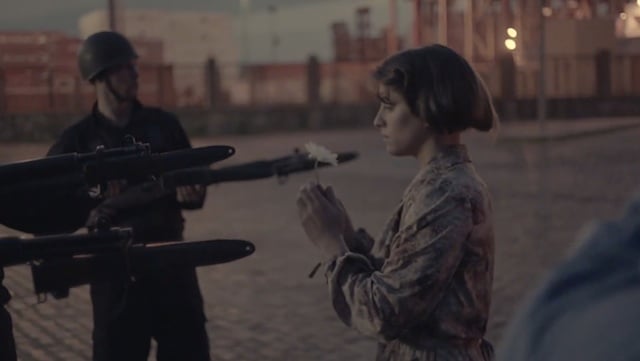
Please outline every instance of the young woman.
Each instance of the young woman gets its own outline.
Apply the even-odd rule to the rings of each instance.
[[[379,340],[377,360],[412,361],[438,360],[477,361],[493,359],[493,346],[484,339],[490,308],[494,259],[494,241],[490,195],[485,184],[476,172],[461,140],[461,133],[470,128],[488,132],[498,121],[486,86],[466,61],[454,51],[440,44],[398,53],[384,61],[375,73],[381,105],[373,123],[382,136],[387,152],[394,156],[412,156],[418,160],[418,172],[404,193],[402,202],[394,212],[379,238],[375,241],[362,229],[355,230],[342,204],[331,188],[311,183],[301,189],[297,203],[302,226],[308,237],[325,255],[325,273],[333,306],[339,318],[347,325]]]

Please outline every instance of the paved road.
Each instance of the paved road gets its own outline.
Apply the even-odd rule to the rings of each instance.
[[[274,179],[239,183],[229,183],[211,187],[205,209],[187,214],[187,238],[194,239],[231,237],[248,239],[256,243],[257,251],[251,257],[232,263],[198,269],[205,300],[214,360],[328,360],[372,360],[375,345],[339,323],[328,304],[327,292],[320,276],[310,280],[305,276],[317,261],[317,254],[304,238],[295,214],[295,198],[300,185],[313,178],[312,172],[291,177],[282,185]],[[520,143],[496,144],[484,136],[472,134],[467,142],[478,169],[492,189],[496,211],[497,251],[493,309],[488,337],[497,343],[515,307],[543,275],[562,258],[583,225],[592,220],[617,214],[627,198],[640,184],[640,168],[636,167],[640,148],[640,128],[621,132],[550,143],[547,148],[538,143]],[[230,144],[237,148],[237,156],[224,162],[229,164],[264,157],[279,156],[308,141],[315,141],[334,150],[358,150],[361,154],[359,161],[320,171],[320,181],[332,184],[350,212],[355,223],[367,228],[374,234],[378,232],[416,170],[413,160],[391,158],[384,153],[378,136],[373,131],[358,130],[208,139],[197,140],[196,144]],[[73,289],[70,298],[37,304],[27,266],[7,269],[6,285],[15,293],[10,308],[15,320],[15,331],[21,360],[90,360],[90,305],[87,287]],[[0,162],[35,157],[45,152],[45,146],[37,144],[5,144],[0,147]]]

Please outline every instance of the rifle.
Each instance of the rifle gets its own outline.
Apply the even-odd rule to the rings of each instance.
[[[90,283],[108,280],[117,277],[131,280],[144,273],[166,270],[176,267],[196,267],[230,262],[251,255],[255,250],[255,246],[249,241],[233,239],[170,242],[147,244],[133,244],[133,232],[129,229],[114,228],[83,234],[42,236],[29,239],[14,237],[0,238],[0,266],[12,266],[29,263],[31,267],[34,289],[40,302],[44,302],[47,293],[51,293],[56,299],[68,297],[70,288]]]
[[[292,155],[285,156],[269,160],[264,160],[254,161],[237,165],[224,167],[219,169],[195,168],[179,170],[167,173],[161,177],[161,181],[166,188],[174,188],[179,186],[199,184],[202,185],[210,185],[218,183],[236,181],[244,181],[275,177],[282,183],[290,174],[314,170],[315,167],[325,167],[331,164],[324,162],[317,162],[313,159],[309,158],[307,154],[301,153],[296,149]],[[356,159],[358,156],[358,152],[338,152],[337,156],[338,165]]]
[[[117,159],[125,157],[142,157],[146,156],[151,152],[148,144],[139,143],[134,141],[132,137],[127,137],[125,146],[118,148],[106,149],[102,146],[98,147],[95,152],[87,153],[74,153],[52,156],[31,160],[26,160],[8,164],[0,165],[0,186],[18,185],[25,182],[46,177],[58,176],[75,172],[82,171],[84,166],[93,163],[99,163],[104,160],[108,160]]]
[[[131,188],[120,196],[105,200],[102,205],[123,211],[130,208],[135,212],[135,207],[163,197],[174,191],[176,187],[192,185],[202,185],[207,186],[218,183],[237,181],[245,181],[276,177],[282,183],[291,174],[312,170],[316,167],[327,167],[328,163],[321,162],[317,163],[305,154],[294,152],[294,154],[269,160],[259,160],[232,166],[223,167],[218,169],[202,168],[196,168],[186,169],[169,172],[154,180]],[[342,152],[337,154],[338,165],[358,158],[358,152]]]
[[[41,259],[60,257],[68,257],[79,254],[111,252],[116,252],[131,242],[133,238],[133,234],[131,230],[126,228],[115,228],[107,230],[103,230],[86,234],[70,234],[41,236],[28,239],[19,237],[0,237],[0,267],[12,266],[22,264]]]
[[[200,147],[160,153],[150,153],[149,144],[136,143],[120,148],[105,149],[99,146],[95,152],[85,153],[72,153],[13,163],[0,166],[0,199],[20,193],[43,191],[47,192],[57,188],[75,188],[83,186],[89,187],[101,184],[110,180],[127,179],[133,179],[160,175],[171,171],[208,165],[231,157],[236,152],[233,147],[222,145]]]
[[[209,165],[232,156],[236,152],[233,147],[221,145],[203,147],[151,154],[149,144],[136,143],[130,136],[130,144],[121,148],[106,149],[99,147],[95,152],[67,154],[8,164],[0,166],[0,223],[22,232],[34,234],[49,234],[73,232],[83,225],[89,211],[97,206],[102,200],[96,195],[90,194],[90,188],[101,185],[110,180],[125,179],[137,181],[156,177],[175,170]]]
[[[255,251],[254,245],[248,241],[233,239],[218,239],[214,240],[170,242],[146,244],[134,244],[125,249],[123,253],[119,254],[107,253],[103,254],[77,255],[71,258],[59,258],[48,260],[44,262],[31,263],[31,267],[35,292],[39,295],[50,293],[57,299],[68,297],[70,288],[92,283],[116,279],[129,280],[135,280],[138,276],[154,272],[169,272],[173,269],[184,267],[197,267],[225,263],[249,256]]]

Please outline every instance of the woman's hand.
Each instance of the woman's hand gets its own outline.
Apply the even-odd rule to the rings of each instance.
[[[126,180],[113,180],[115,181],[111,181],[107,182],[106,190],[105,191],[103,195],[103,197],[107,198],[111,198],[117,196],[122,193],[125,188],[127,187],[127,183]]]
[[[301,188],[297,201],[298,212],[302,226],[309,239],[328,257],[334,257],[346,253],[348,249],[343,238],[345,228],[348,217],[342,208],[331,200],[331,198],[335,199],[332,190],[328,196],[320,185],[313,183],[308,183]]]
[[[325,195],[328,200],[340,209],[343,215],[343,238],[347,245],[352,241],[355,236],[355,231],[351,220],[346,209],[341,201],[336,197],[332,187],[328,185],[324,190]]]

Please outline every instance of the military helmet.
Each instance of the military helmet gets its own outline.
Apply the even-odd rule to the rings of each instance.
[[[83,79],[91,81],[98,75],[109,68],[126,63],[137,58],[138,56],[130,42],[124,36],[119,33],[111,31],[103,31],[92,34],[84,41],[79,50],[78,57],[78,63]]]

